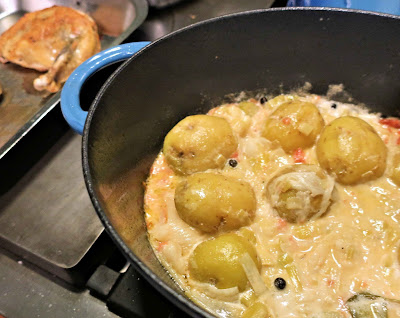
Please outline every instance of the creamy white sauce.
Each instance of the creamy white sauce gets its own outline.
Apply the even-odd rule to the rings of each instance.
[[[234,104],[224,105],[211,110],[209,114],[227,119],[238,139],[237,167],[233,168],[227,164],[220,172],[225,175],[247,181],[254,189],[257,200],[256,216],[253,223],[247,227],[256,235],[256,249],[262,264],[261,277],[268,291],[258,300],[265,303],[274,317],[321,317],[321,313],[336,312],[339,317],[351,317],[344,302],[354,294],[364,291],[389,298],[400,299],[400,266],[399,262],[400,214],[400,190],[388,177],[388,172],[378,179],[360,184],[347,186],[336,183],[337,196],[334,203],[323,217],[300,224],[291,224],[280,218],[272,208],[265,195],[267,183],[276,170],[283,166],[294,163],[294,157],[261,136],[260,131],[268,115],[281,104],[292,97],[286,96],[262,105],[258,103],[259,110],[253,117],[248,116]],[[178,283],[194,301],[221,317],[239,317],[246,307],[240,300],[243,295],[249,292],[250,286],[241,294],[237,289],[219,290],[212,285],[193,281],[188,272],[188,257],[197,245],[213,236],[194,229],[180,219],[174,205],[174,190],[181,177],[174,174],[165,161],[161,152],[153,166],[152,172],[148,180],[145,201],[146,217],[150,239],[156,254]],[[397,130],[381,124],[379,114],[372,114],[359,106],[335,102],[336,110],[331,107],[333,102],[316,95],[308,95],[299,99],[314,103],[318,108],[326,124],[338,117],[348,115],[359,117],[373,126],[388,148],[388,162],[397,148],[398,137]],[[314,146],[304,150],[306,164],[318,164]],[[279,265],[279,258],[286,252],[293,259],[290,270]],[[277,290],[274,286],[274,280],[278,277],[284,278],[288,284],[284,290]],[[400,310],[394,307],[389,310],[389,317],[400,317]]]

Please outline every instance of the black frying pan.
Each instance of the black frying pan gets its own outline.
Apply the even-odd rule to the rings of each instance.
[[[308,8],[285,8],[254,11],[231,15],[206,21],[175,32],[149,45],[134,55],[114,73],[101,90],[89,110],[84,128],[83,124],[86,116],[79,108],[78,96],[81,83],[87,75],[81,75],[89,69],[99,68],[110,60],[127,57],[146,43],[122,46],[107,54],[104,61],[97,57],[78,69],[66,84],[62,94],[62,106],[65,117],[76,130],[83,131],[83,169],[86,183],[92,202],[107,231],[134,266],[152,285],[178,306],[194,317],[210,317],[210,315],[186,298],[157,260],[148,242],[143,212],[143,183],[146,179],[151,162],[161,148],[164,136],[176,123],[187,115],[206,111],[220,103],[229,94],[244,91],[274,93],[287,92],[308,82],[313,85],[312,93],[325,94],[329,84],[344,84],[346,90],[355,101],[364,103],[373,110],[389,115],[396,115],[400,104],[400,19],[395,16],[357,11]]]

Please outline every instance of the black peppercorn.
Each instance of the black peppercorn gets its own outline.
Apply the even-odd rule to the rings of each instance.
[[[235,167],[237,166],[238,162],[234,159],[230,159],[229,161],[229,165],[234,168]]]
[[[331,106],[331,108],[336,109],[337,108],[337,104],[335,103],[334,102]]]
[[[260,103],[263,104],[267,102],[269,100],[265,97],[263,97],[260,99]]]
[[[283,290],[286,286],[286,282],[282,277],[281,279],[280,277],[275,279],[274,284],[277,289]]]

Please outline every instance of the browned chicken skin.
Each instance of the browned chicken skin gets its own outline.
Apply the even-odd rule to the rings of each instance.
[[[100,42],[96,24],[90,17],[83,13],[67,7],[57,6],[26,14],[14,25],[0,36],[0,61],[4,63],[11,62],[29,68],[44,72],[48,71],[34,80],[33,84],[36,90],[46,90],[50,92],[57,92],[68,77],[76,67],[100,50]]]

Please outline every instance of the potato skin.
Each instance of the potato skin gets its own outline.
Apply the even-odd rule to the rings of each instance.
[[[396,184],[396,185],[400,187],[400,153],[396,153],[393,157],[392,162],[392,167],[390,175],[390,177]]]
[[[196,247],[190,256],[189,261],[189,273],[192,278],[201,282],[213,283],[218,288],[223,289],[237,286],[241,292],[246,288],[248,280],[241,264],[241,257],[247,252],[260,271],[261,264],[258,258],[255,248],[248,240],[241,236],[233,233],[229,233],[220,235],[216,238],[202,242]]]
[[[288,153],[299,148],[307,148],[313,145],[318,135],[324,126],[324,121],[318,109],[314,104],[298,100],[294,100],[282,104],[270,115],[266,122],[262,132],[262,136],[272,141],[278,141],[282,148]]]
[[[185,118],[172,128],[165,138],[163,148],[163,152],[170,167],[178,174],[186,175],[215,168],[222,168],[227,160],[238,147],[238,143],[229,124],[225,119],[213,116],[205,115],[193,115]]]
[[[256,198],[252,187],[246,182],[240,181],[232,177],[227,177],[219,174],[207,173],[197,173],[187,177],[177,185],[175,192],[175,206],[180,217],[188,224],[202,231],[210,233],[214,233],[218,231],[228,231],[237,229],[248,224],[254,219],[256,207]]]
[[[384,143],[373,127],[360,118],[349,116],[344,116],[334,120],[323,130],[317,143],[316,150],[318,160],[321,166],[336,178],[338,182],[348,185],[368,181],[382,176],[386,168],[387,149]]]

